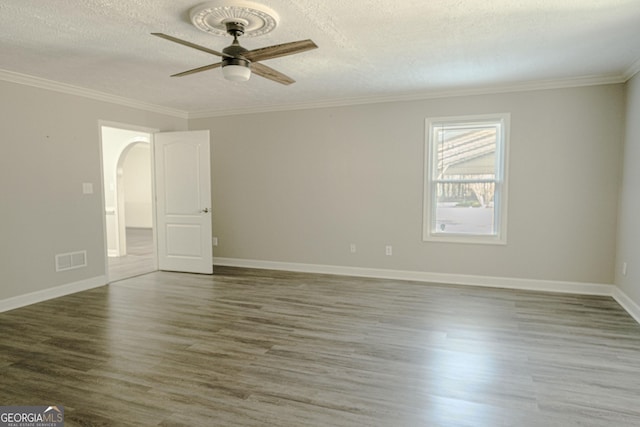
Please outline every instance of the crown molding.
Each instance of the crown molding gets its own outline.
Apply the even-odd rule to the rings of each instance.
[[[444,98],[554,89],[623,83],[627,81],[640,71],[640,58],[622,74],[595,76],[584,76],[575,78],[525,82],[516,84],[488,86],[476,88],[420,92],[415,92],[386,96],[357,97],[306,103],[296,103],[281,105],[274,105],[255,107],[244,107],[233,109],[214,109],[189,112],[140,101],[37,77],[0,69],[0,80],[16,83],[83,97],[156,113],[163,114],[185,119],[192,119],[238,115],[311,109],[339,107],[394,102],[415,101]]]
[[[147,111],[187,119],[188,113],[184,111],[135,100],[85,88],[23,74],[6,70],[0,69],[0,80],[54,91],[83,97]]]
[[[507,85],[499,85],[465,89],[456,89],[439,91],[415,92],[389,96],[349,98],[308,103],[303,103],[232,109],[217,109],[188,112],[188,118],[192,119],[227,116],[309,109],[339,107],[392,102],[415,101],[432,99],[482,95],[566,88],[624,83],[629,79],[624,75],[617,74],[593,76],[585,76],[567,79],[546,80],[525,82]]]

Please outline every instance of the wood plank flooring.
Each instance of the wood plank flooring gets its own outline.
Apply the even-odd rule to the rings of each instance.
[[[119,257],[108,257],[108,269],[109,281],[113,282],[132,277],[152,272],[157,270],[157,263],[155,257],[153,238],[153,230],[149,228],[138,228],[126,227],[127,255]]]
[[[0,405],[64,405],[66,426],[556,426],[640,426],[640,326],[610,298],[454,286],[321,275],[216,267],[214,276],[156,272],[106,286],[0,314]]]

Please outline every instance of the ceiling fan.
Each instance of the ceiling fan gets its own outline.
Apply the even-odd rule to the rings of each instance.
[[[229,19],[225,22],[226,32],[233,37],[234,41],[220,52],[162,33],[151,33],[152,35],[186,46],[221,57],[223,61],[196,68],[172,75],[171,77],[179,77],[221,67],[224,79],[235,81],[245,81],[249,79],[252,73],[284,85],[288,85],[296,82],[292,78],[278,71],[259,62],[265,60],[299,53],[319,47],[310,39],[286,43],[252,50],[248,50],[239,44],[238,37],[245,33],[245,24],[240,20]]]

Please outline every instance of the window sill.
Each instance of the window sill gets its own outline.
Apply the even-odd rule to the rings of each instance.
[[[452,243],[473,244],[496,245],[506,245],[507,243],[505,237],[480,235],[467,235],[453,234],[439,233],[437,234],[430,234],[423,237],[424,242]]]

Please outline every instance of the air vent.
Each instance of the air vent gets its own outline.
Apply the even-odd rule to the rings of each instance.
[[[55,257],[56,272],[70,270],[85,267],[87,264],[87,251],[79,251],[75,252],[61,254],[57,254]]]

